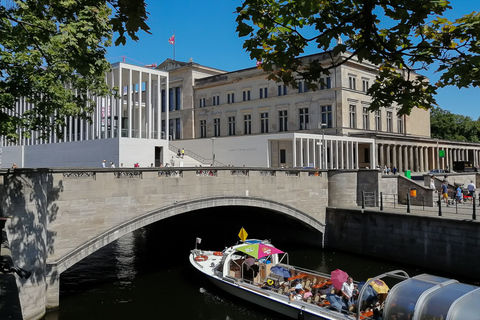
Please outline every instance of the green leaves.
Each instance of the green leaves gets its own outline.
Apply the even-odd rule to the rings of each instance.
[[[432,1],[404,0],[348,0],[314,1],[292,0],[244,0],[241,7],[237,8],[237,31],[239,36],[249,38],[244,41],[244,47],[250,54],[251,58],[262,62],[263,69],[272,73],[270,78],[294,86],[298,75],[310,83],[318,83],[322,75],[347,61],[342,55],[354,54],[361,61],[368,61],[382,67],[377,76],[376,83],[369,91],[372,96],[371,110],[398,104],[401,106],[400,114],[409,114],[412,108],[418,107],[428,109],[435,105],[434,95],[437,88],[416,74],[427,68],[434,68],[442,74],[437,86],[454,85],[458,87],[478,86],[480,78],[479,56],[480,52],[480,16],[476,12],[451,22],[441,16],[450,6],[447,0]],[[320,52],[324,51],[331,52],[335,57],[328,64],[312,66],[302,63],[300,57],[304,52],[306,47],[312,45],[316,46]],[[343,43],[339,42],[339,38],[344,39]]]
[[[95,108],[95,102],[91,99],[91,95],[106,96],[109,92],[104,80],[105,74],[111,67],[105,58],[106,50],[112,43],[112,34],[117,30],[119,37],[116,43],[125,43],[127,34],[133,41],[137,39],[135,33],[141,30],[148,32],[146,6],[143,0],[63,0],[59,1],[41,0],[22,0],[9,7],[0,6],[0,135],[5,135],[10,139],[17,139],[20,131],[24,136],[35,130],[44,138],[48,138],[51,130],[56,129],[59,137],[63,136],[63,127],[66,117],[72,116],[88,119]],[[24,103],[32,103],[32,109],[22,115],[13,112],[15,103],[20,100]]]

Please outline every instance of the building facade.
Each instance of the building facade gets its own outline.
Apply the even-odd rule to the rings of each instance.
[[[76,119],[69,119],[63,139],[57,139],[53,133],[50,141],[22,138],[17,145],[2,140],[1,157],[3,167],[9,167],[12,162],[28,167],[74,166],[87,167],[97,166],[105,159],[130,168],[135,162],[143,166],[159,166],[169,161],[173,150],[184,149],[188,158],[197,160],[186,165],[217,165],[291,167],[313,167],[333,169],[348,169],[386,167],[423,172],[452,166],[453,161],[469,160],[479,165],[479,144],[430,139],[430,114],[428,110],[414,109],[409,116],[397,116],[398,106],[387,106],[375,112],[369,112],[370,98],[367,91],[378,73],[378,67],[372,64],[351,59],[322,76],[317,90],[312,90],[299,78],[297,89],[267,79],[267,73],[256,67],[230,72],[203,66],[192,61],[182,62],[167,59],[155,69],[140,67],[122,63],[115,63],[106,78],[110,87],[120,87],[120,97],[97,98],[97,108],[92,117],[92,124]],[[331,58],[329,52],[303,57],[305,61],[315,59],[328,63]],[[27,107],[19,103],[19,109]]]

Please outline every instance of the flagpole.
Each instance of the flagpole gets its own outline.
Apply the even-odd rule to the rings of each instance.
[[[173,51],[173,59],[175,62],[175,52],[176,38],[175,29],[174,31],[174,36]]]

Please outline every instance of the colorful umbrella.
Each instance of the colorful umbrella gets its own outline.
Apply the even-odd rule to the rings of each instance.
[[[290,272],[286,269],[282,267],[278,266],[275,266],[271,268],[271,272],[277,275],[281,276],[285,278],[287,278],[291,277],[291,276]]]
[[[341,290],[344,282],[346,282],[348,275],[347,273],[339,269],[337,269],[331,272],[331,280],[335,288]]]
[[[263,257],[278,253],[282,253],[284,252],[274,247],[259,243],[255,243],[257,244],[248,244],[237,248],[237,250],[245,253],[257,259],[263,258]]]
[[[375,291],[379,294],[388,293],[389,289],[389,288],[384,281],[377,279],[373,280],[375,281],[370,282],[370,284]],[[371,278],[366,281],[368,282]]]

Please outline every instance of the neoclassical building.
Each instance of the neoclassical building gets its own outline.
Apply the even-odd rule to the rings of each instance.
[[[58,140],[53,133],[49,141],[21,138],[17,144],[1,140],[1,167],[9,167],[14,162],[24,167],[99,167],[104,160],[129,167],[138,162],[142,166],[157,166],[170,160],[178,149],[185,148],[186,159],[175,165],[219,165],[289,167],[314,167],[334,169],[374,168],[378,166],[423,172],[438,168],[452,167],[452,161],[469,160],[479,165],[479,144],[430,139],[430,114],[428,110],[414,109],[409,116],[397,116],[398,106],[387,106],[376,112],[369,112],[370,97],[366,93],[378,73],[378,67],[372,64],[351,59],[322,77],[318,90],[309,90],[303,81],[299,80],[298,89],[268,80],[266,72],[255,67],[229,72],[201,65],[192,61],[184,62],[167,59],[155,69],[120,63],[112,64],[112,71],[106,75],[108,86],[120,88],[120,96],[96,98],[98,107],[92,116],[93,124],[77,119],[69,119],[64,137]],[[307,61],[315,58],[328,64],[329,52],[303,57]],[[21,99],[17,104],[18,113],[29,108]],[[446,156],[440,157],[441,150]]]

